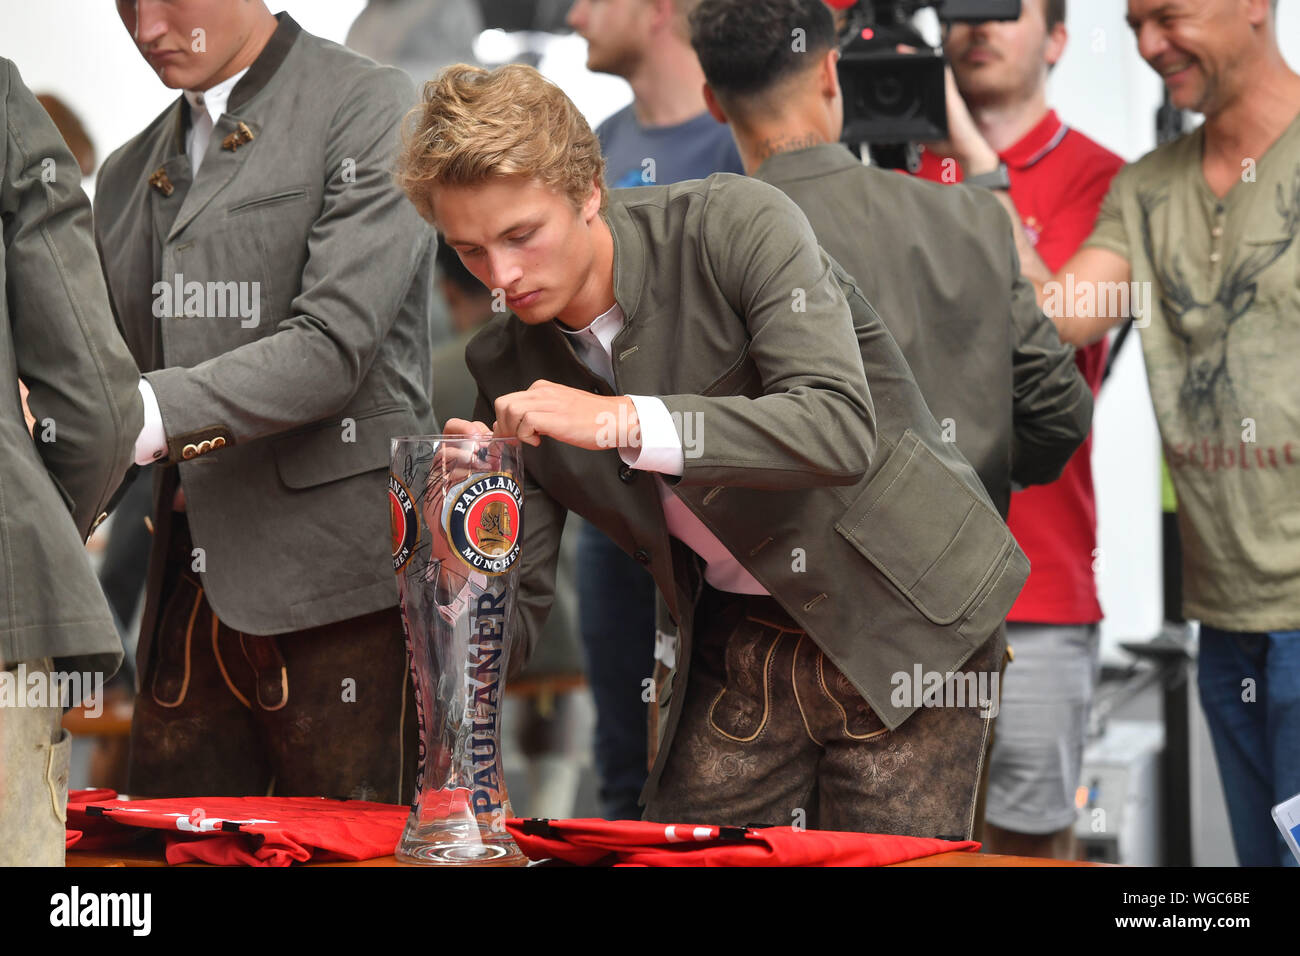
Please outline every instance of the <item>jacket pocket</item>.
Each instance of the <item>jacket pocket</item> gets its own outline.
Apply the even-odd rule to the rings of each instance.
[[[747,616],[736,627],[728,639],[725,648],[725,682],[712,700],[708,713],[708,723],[714,731],[734,742],[743,743],[752,742],[762,734],[770,717],[772,659],[783,632]]]
[[[240,202],[228,208],[226,216],[232,216],[253,209],[257,209],[278,204],[292,202],[304,198],[308,195],[308,189],[304,187],[295,189],[284,190],[263,196],[251,198]]]
[[[391,462],[391,438],[411,434],[418,428],[411,413],[405,406],[387,406],[320,423],[275,440],[273,446],[279,475],[287,488],[300,489],[316,486],[389,466]]]
[[[934,624],[948,625],[966,617],[958,632],[979,637],[992,631],[1011,607],[1028,573],[1028,564],[1003,521],[952,473],[933,452],[909,429],[835,527]]]

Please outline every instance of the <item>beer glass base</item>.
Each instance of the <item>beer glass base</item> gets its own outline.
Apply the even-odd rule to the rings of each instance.
[[[475,843],[417,843],[397,847],[396,858],[401,862],[424,865],[466,865],[519,866],[526,865],[528,860],[511,841]]]

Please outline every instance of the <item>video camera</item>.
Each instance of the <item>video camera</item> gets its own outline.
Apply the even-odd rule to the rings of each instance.
[[[923,8],[934,7],[942,23],[1019,19],[1022,0],[826,0],[830,6],[846,13],[840,33],[840,58],[838,72],[844,100],[844,142],[855,148],[862,144],[871,145],[873,158],[881,165],[903,166],[908,144],[948,138],[943,51],[932,48],[912,25],[912,17]],[[916,49],[914,53],[898,53],[900,43]]]

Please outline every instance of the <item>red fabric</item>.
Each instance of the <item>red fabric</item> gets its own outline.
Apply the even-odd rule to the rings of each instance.
[[[1034,486],[1012,494],[1008,525],[1033,568],[1019,597],[1008,616],[1008,621],[1053,624],[1085,624],[1102,620],[1092,562],[1097,545],[1095,498],[1091,467],[1091,432],[1057,480],[1049,485]],[[1037,126],[1000,156],[1009,165],[1010,195],[1035,249],[1050,270],[1059,271],[1091,233],[1101,203],[1124,160],[1080,133],[1066,127],[1051,110]],[[1109,348],[1105,340],[1077,351],[1075,360],[1096,396]],[[961,180],[960,168],[925,152],[919,176],[938,182]]]
[[[124,834],[129,841],[142,828],[163,831],[167,863],[204,862],[222,865],[287,866],[295,862],[370,859],[394,853],[409,812],[405,806],[316,798],[264,797],[205,797],[125,801],[114,799],[113,791],[81,791],[69,795],[69,845],[81,850],[119,845]],[[78,830],[87,835],[72,837]]]
[[[116,792],[110,789],[70,790],[68,798],[65,838],[65,848],[85,851],[124,846],[134,842],[139,833],[124,828],[105,818],[87,815],[86,808],[88,804],[118,799]]]
[[[973,841],[954,841],[889,835],[794,829],[790,827],[740,828],[595,819],[549,820],[526,820],[509,818],[505,825],[525,855],[534,860],[556,859],[581,865],[652,866],[881,866],[946,852],[978,850],[980,844]]]

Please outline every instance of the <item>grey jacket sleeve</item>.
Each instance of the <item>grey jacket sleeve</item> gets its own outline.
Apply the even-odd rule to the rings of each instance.
[[[275,332],[191,367],[168,367],[144,375],[157,395],[172,461],[181,457],[173,437],[195,433],[221,422],[240,444],[324,419],[345,406],[359,388],[397,316],[428,243],[429,228],[390,178],[400,119],[416,97],[410,79],[395,69],[369,70],[364,79],[340,95],[340,104],[323,139],[330,176],[324,187],[323,207],[308,236],[308,258],[301,274],[284,278],[301,286],[290,315]]]
[[[684,415],[698,415],[701,456],[687,458],[679,482],[665,476],[670,485],[739,485],[780,490],[855,483],[867,470],[876,444],[875,417],[849,306],[823,257],[810,223],[797,205],[776,188],[752,179],[731,179],[711,193],[701,239],[712,274],[747,327],[750,339],[747,359],[756,365],[764,393],[757,397],[683,395],[661,396],[680,429]],[[684,307],[692,308],[690,288],[683,296]],[[708,308],[707,302],[696,301],[693,308]]]
[[[133,445],[142,426],[143,410],[138,388],[139,372],[115,326],[92,234],[89,202],[81,188],[78,167],[55,126],[8,60],[0,60],[4,105],[3,182],[0,186],[0,212],[3,218],[5,292],[19,376],[29,388],[29,406],[36,420],[36,447],[46,469],[66,499],[83,541],[131,465]]]
[[[1090,430],[1093,408],[1093,394],[1075,362],[1075,349],[1061,342],[1055,326],[1037,304],[1033,287],[1020,273],[1019,258],[1011,242],[1011,285],[1010,302],[1013,345],[1013,446],[1011,479],[1018,487],[1055,481]]]

